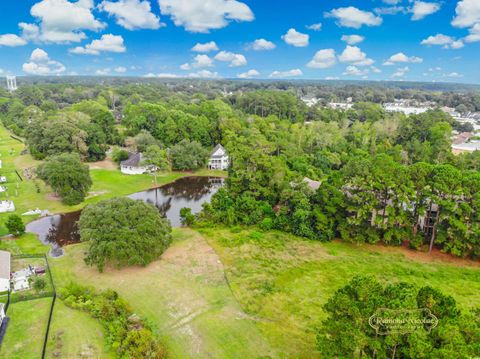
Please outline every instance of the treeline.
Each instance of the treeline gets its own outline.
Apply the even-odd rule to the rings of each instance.
[[[439,110],[411,116],[381,114],[373,104],[362,104],[351,111],[356,114],[351,118],[345,113],[338,112],[336,117],[329,120],[300,124],[270,116],[265,118],[255,116],[244,119],[230,119],[224,130],[224,141],[232,161],[226,188],[219,191],[205,208],[203,218],[228,224],[258,225],[265,229],[278,229],[313,239],[328,240],[339,237],[349,241],[399,245],[405,241],[415,248],[433,245],[455,255],[476,257],[480,256],[480,163],[479,152],[455,157],[451,152],[452,118]],[[304,177],[316,181],[318,189],[310,187]]]

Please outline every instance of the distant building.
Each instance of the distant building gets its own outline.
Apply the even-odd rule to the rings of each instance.
[[[7,86],[7,90],[11,92],[15,91],[18,89],[16,81],[16,77],[14,76],[6,76]]]
[[[142,163],[143,157],[142,153],[130,153],[128,159],[120,163],[121,172],[125,174],[132,175],[137,175],[156,171],[158,167],[150,165],[146,165]]]
[[[10,288],[10,280],[11,256],[10,252],[4,251],[0,251],[0,293],[7,292]]]
[[[335,102],[332,102],[328,103],[327,107],[334,109],[347,110],[351,109],[354,105],[353,103],[347,102],[343,102],[339,103]]]
[[[459,144],[452,144],[452,153],[454,154],[469,153],[476,151],[480,151],[480,141],[472,141],[468,142]]]
[[[229,161],[229,157],[224,147],[220,144],[218,144],[212,151],[209,158],[208,167],[209,169],[226,170],[228,167],[230,163]]]
[[[309,188],[313,190],[313,191],[317,191],[320,186],[321,186],[321,182],[320,181],[316,181],[311,179],[307,177],[306,176],[303,180],[303,182],[305,182]]]

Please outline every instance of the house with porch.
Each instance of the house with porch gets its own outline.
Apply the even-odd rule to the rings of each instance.
[[[208,163],[208,169],[226,170],[228,167],[230,163],[229,161],[229,157],[224,147],[220,144],[219,144],[212,150]]]

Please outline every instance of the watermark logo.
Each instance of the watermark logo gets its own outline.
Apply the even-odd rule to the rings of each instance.
[[[369,325],[375,330],[378,335],[401,334],[411,333],[418,329],[422,328],[428,332],[429,332],[438,325],[438,319],[428,308],[418,309],[397,309],[379,308],[369,319]]]

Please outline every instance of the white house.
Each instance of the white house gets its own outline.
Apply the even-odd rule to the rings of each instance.
[[[218,144],[212,151],[210,155],[210,158],[208,163],[208,167],[209,169],[213,169],[226,170],[228,167],[230,162],[229,161],[229,157],[224,147],[220,144]]]
[[[140,153],[131,153],[128,159],[120,163],[121,172],[125,174],[132,175],[144,174],[144,173],[156,171],[158,169],[154,166],[150,165],[144,165],[142,162],[144,156]]]
[[[0,213],[11,212],[15,211],[15,207],[13,202],[8,200],[4,200],[0,201]]]
[[[8,291],[10,288],[10,267],[11,257],[10,252],[4,251],[0,251],[0,293]]]

